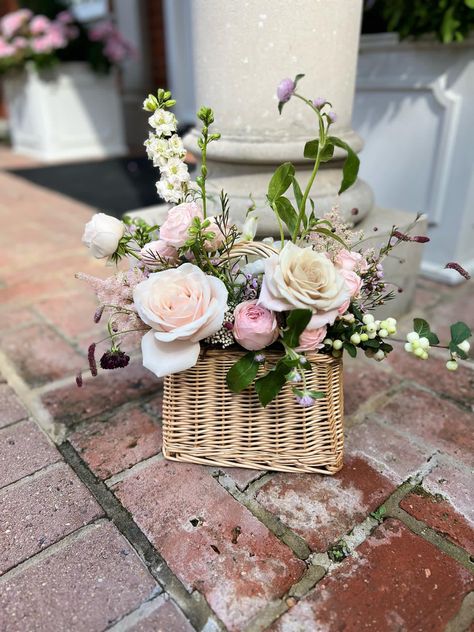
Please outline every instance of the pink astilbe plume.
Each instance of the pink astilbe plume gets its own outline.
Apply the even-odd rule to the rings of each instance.
[[[94,318],[96,322],[107,317],[113,331],[119,335],[113,337],[117,344],[122,338],[119,333],[137,329],[146,331],[147,327],[136,312],[133,302],[133,288],[147,277],[140,268],[134,268],[127,271],[121,271],[105,279],[101,279],[87,274],[77,273],[76,278],[87,282],[97,295],[99,306],[95,313]],[[123,336],[128,348],[141,340],[143,332],[133,332]]]

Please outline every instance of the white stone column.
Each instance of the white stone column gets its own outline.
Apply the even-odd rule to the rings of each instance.
[[[338,118],[332,130],[359,152],[363,141],[351,128],[351,121],[362,4],[362,0],[252,0],[246,1],[194,0],[191,4],[191,23],[193,27],[193,60],[197,103],[213,107],[216,118],[214,129],[222,134],[221,140],[210,145],[208,153],[210,179],[209,190],[218,192],[223,187],[229,193],[233,215],[242,217],[249,205],[249,193],[253,195],[258,207],[264,207],[269,174],[282,162],[291,161],[296,165],[303,183],[313,165],[302,157],[305,141],[317,135],[317,117],[300,101],[294,98],[285,107],[280,117],[277,108],[276,88],[280,79],[306,73],[300,85],[301,92],[310,97],[322,96],[331,101]],[[336,150],[335,159],[322,168],[315,182],[313,197],[320,215],[329,210],[336,201],[341,178],[341,150]],[[338,199],[340,208],[347,213],[355,206],[359,209],[358,219],[362,219],[373,207],[373,195],[368,185],[360,180]],[[264,234],[276,230],[272,211],[259,209],[260,229]],[[196,141],[199,131],[194,129],[184,140],[188,148],[198,156]]]

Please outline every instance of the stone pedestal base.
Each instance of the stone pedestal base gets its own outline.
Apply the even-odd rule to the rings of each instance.
[[[423,246],[415,243],[403,243],[398,246],[393,257],[387,258],[384,262],[385,277],[387,281],[394,284],[395,298],[377,310],[377,314],[380,318],[391,316],[397,317],[409,311],[412,303],[423,250]],[[357,225],[356,230],[363,230],[366,238],[370,238],[364,243],[364,248],[377,248],[387,240],[392,226],[396,225],[402,230],[414,221],[416,215],[402,211],[390,209],[376,208],[373,213]],[[136,210],[126,214],[128,215],[140,217],[152,224],[161,224],[165,219],[169,206],[165,204]],[[426,218],[422,218],[418,223],[417,234],[424,234],[427,226]],[[398,287],[404,288],[402,293],[397,292]],[[275,230],[269,230],[270,234]]]

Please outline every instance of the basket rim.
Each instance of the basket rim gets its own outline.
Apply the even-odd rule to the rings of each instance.
[[[229,348],[223,349],[211,347],[201,347],[198,360],[199,361],[205,360],[207,358],[211,359],[226,358],[246,355],[249,351],[242,348]],[[342,364],[342,357],[338,358],[328,354],[315,351],[304,351],[305,355],[311,363],[321,363]],[[266,359],[270,359],[271,360],[282,357],[283,352],[276,349],[262,349],[257,352],[264,354]]]

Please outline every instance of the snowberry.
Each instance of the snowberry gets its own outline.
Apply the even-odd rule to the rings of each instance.
[[[326,338],[325,340],[324,338],[323,344],[328,346],[332,346],[333,344],[333,343],[332,339],[328,338]]]
[[[414,341],[418,342],[419,338],[419,334],[413,331],[413,332],[408,333],[406,337],[408,341],[409,342],[413,344]]]
[[[458,369],[458,365],[456,361],[454,360],[450,360],[446,362],[446,368],[451,371],[454,371]]]
[[[370,333],[376,332],[377,328],[376,327],[374,322],[366,324],[366,330],[369,334]]]
[[[360,339],[362,342],[366,342],[369,338],[369,336],[365,333],[361,333],[360,335]]]
[[[337,339],[333,341],[333,347],[335,350],[339,350],[342,348],[343,344],[343,342],[339,339]]]
[[[354,344],[355,345],[359,345],[361,341],[361,336],[357,333],[353,333],[350,338],[350,342]]]
[[[373,315],[368,313],[369,314],[365,314],[362,319],[362,322],[366,325],[372,324],[374,321],[374,317]]]
[[[419,342],[419,346],[424,350],[428,349],[430,346],[429,340],[425,337],[421,337],[418,342]]]
[[[373,355],[374,359],[378,361],[382,361],[385,357],[385,353],[380,349]]]
[[[379,336],[383,338],[388,337],[388,333],[387,329],[383,328],[381,328],[378,333],[379,333]]]

